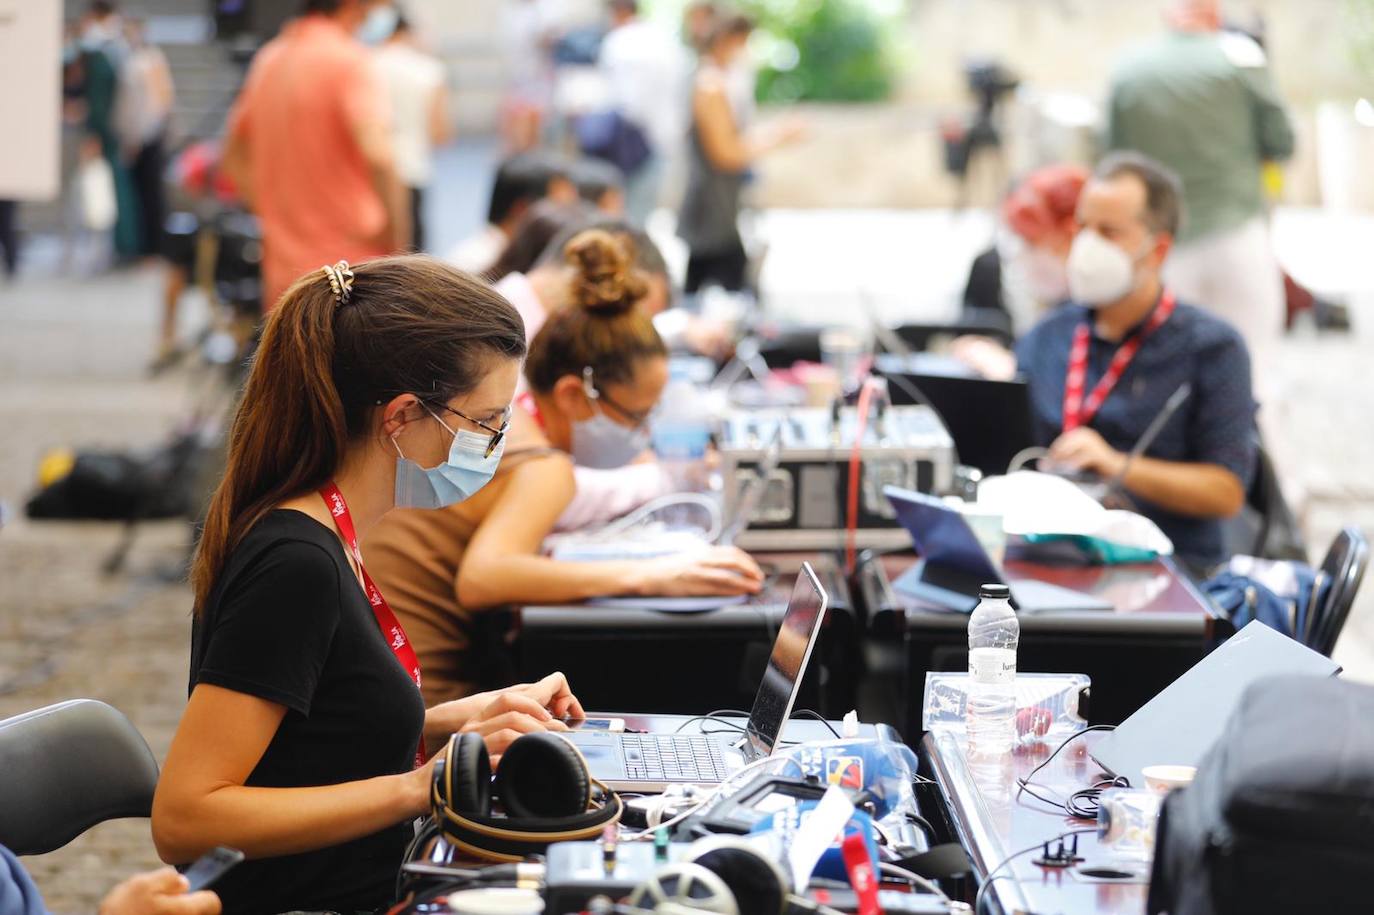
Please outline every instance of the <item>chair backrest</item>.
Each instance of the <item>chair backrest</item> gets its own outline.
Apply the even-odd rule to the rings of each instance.
[[[1247,551],[1249,555],[1275,560],[1307,561],[1306,545],[1294,513],[1283,493],[1278,474],[1268,450],[1256,434],[1256,467],[1247,497],[1247,504],[1258,513],[1259,523],[1253,544]]]
[[[0,721],[0,843],[20,855],[43,854],[61,847],[91,827],[112,818],[149,817],[158,775],[158,763],[140,733],[123,714],[103,702],[78,698]]]
[[[1330,657],[1348,617],[1369,561],[1370,548],[1367,540],[1358,528],[1348,526],[1336,536],[1321,566],[1321,575],[1326,583],[1326,592],[1320,601],[1317,617],[1312,623],[1308,646]]]

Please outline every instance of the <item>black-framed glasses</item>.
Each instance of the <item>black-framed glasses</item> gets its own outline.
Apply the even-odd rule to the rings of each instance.
[[[642,428],[648,423],[653,411],[644,411],[640,412],[632,411],[620,405],[604,393],[598,391],[597,400],[609,407],[628,421],[636,428]]]
[[[495,428],[481,421],[468,416],[462,412],[453,408],[442,402],[437,402],[429,404],[449,412],[491,434],[487,447],[484,453],[484,458],[490,458],[500,445],[509,428],[511,417],[510,408],[505,411],[503,420],[499,428]]]
[[[637,429],[644,427],[649,421],[652,415],[652,410],[644,411],[634,411],[627,408],[618,403],[596,385],[593,379],[592,369],[586,368],[583,375],[585,393],[591,400],[600,402],[609,407]]]

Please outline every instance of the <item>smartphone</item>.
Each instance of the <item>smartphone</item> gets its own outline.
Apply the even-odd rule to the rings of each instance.
[[[571,730],[578,730],[599,731],[613,733],[623,733],[626,729],[626,724],[624,718],[598,717],[581,719],[569,718],[562,719]]]
[[[206,853],[188,867],[184,874],[189,882],[188,892],[194,892],[211,887],[216,882],[228,871],[244,860],[245,856],[243,852],[227,847],[219,846]]]

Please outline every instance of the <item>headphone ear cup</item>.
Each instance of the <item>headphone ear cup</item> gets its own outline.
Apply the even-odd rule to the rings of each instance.
[[[491,808],[492,780],[489,756],[482,737],[478,733],[455,733],[450,740],[445,769],[447,788],[444,795],[450,809],[461,815],[489,816]]]
[[[554,818],[576,816],[585,812],[590,804],[591,783],[585,762],[573,745],[548,731],[522,735],[502,754],[495,778],[495,790],[507,815],[514,818]]]
[[[788,902],[789,882],[787,875],[778,864],[752,845],[735,836],[719,836],[697,841],[689,850],[690,860],[717,875],[728,887],[741,912],[753,915],[782,915]]]

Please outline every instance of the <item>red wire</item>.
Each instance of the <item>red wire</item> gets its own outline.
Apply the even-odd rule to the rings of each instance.
[[[859,483],[861,460],[861,452],[871,401],[875,388],[871,378],[865,380],[858,399],[855,437],[849,461],[846,538],[846,568],[849,575],[854,575],[856,563],[856,544],[859,502]]]

